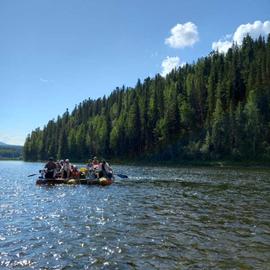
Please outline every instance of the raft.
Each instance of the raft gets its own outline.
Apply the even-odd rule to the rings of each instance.
[[[63,184],[76,185],[80,184],[85,185],[100,185],[104,186],[111,185],[113,182],[113,180],[109,178],[101,177],[103,178],[95,179],[37,179],[36,181],[36,185],[52,185]]]

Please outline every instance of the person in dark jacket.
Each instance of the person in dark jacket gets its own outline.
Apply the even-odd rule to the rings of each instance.
[[[48,162],[45,164],[44,168],[45,174],[45,178],[47,179],[51,179],[55,178],[56,172],[57,167],[55,162],[54,162],[52,157],[50,157]]]
[[[99,177],[106,177],[111,179],[113,175],[113,171],[111,167],[108,162],[107,162],[104,160],[102,160],[101,164],[100,162],[101,172],[99,173]]]

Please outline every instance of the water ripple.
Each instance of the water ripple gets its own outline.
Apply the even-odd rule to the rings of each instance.
[[[270,232],[269,193],[270,195],[269,171],[236,170],[204,168],[171,168],[115,166],[116,171],[128,175],[129,179],[117,179],[115,184],[107,187],[89,186],[71,186],[39,187],[35,186],[35,179],[26,176],[39,170],[41,163],[8,162],[0,162],[0,177],[1,181],[0,194],[0,269],[7,269],[213,269],[269,269]]]

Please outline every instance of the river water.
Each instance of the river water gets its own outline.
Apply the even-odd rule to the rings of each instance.
[[[35,186],[35,177],[26,177],[30,174],[35,173],[43,166],[39,163],[29,163],[9,161],[0,161],[0,269],[261,269],[270,269],[270,171],[258,169],[185,168],[114,166],[116,172],[128,175],[128,179],[117,179],[113,185],[104,187],[96,186],[72,186],[64,185],[48,187]]]

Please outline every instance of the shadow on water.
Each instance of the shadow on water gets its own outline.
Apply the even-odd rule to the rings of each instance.
[[[140,178],[142,179],[134,178],[128,178],[130,179],[118,180],[115,183],[115,184],[127,186],[139,185],[145,187],[153,186],[158,187],[166,187],[185,188],[201,189],[215,191],[232,190],[239,191],[243,191],[245,190],[254,192],[266,189],[269,190],[269,183],[266,181],[260,181],[260,184],[249,181],[243,181],[233,180],[229,181],[227,180],[223,181],[215,180],[190,180],[184,180],[183,178],[177,179],[172,178],[170,179],[166,179]]]

